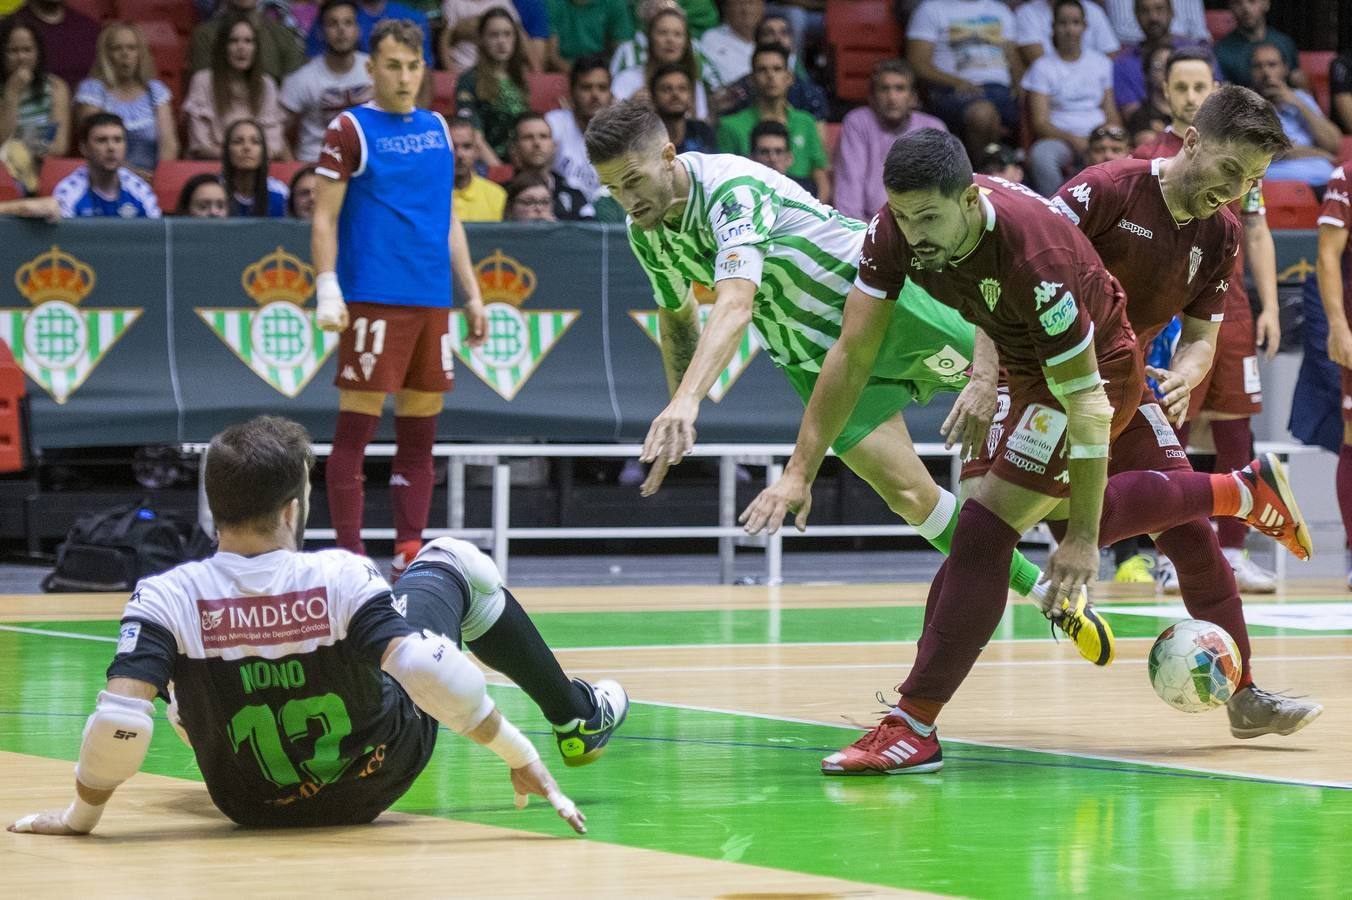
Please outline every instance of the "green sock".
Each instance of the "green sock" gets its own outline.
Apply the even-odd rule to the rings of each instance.
[[[953,536],[958,518],[958,508],[956,498],[952,493],[941,488],[939,500],[925,521],[916,526],[919,534],[946,556],[950,554]],[[1015,550],[1011,564],[1009,583],[1011,589],[1025,598],[1030,594],[1041,572],[1040,568],[1027,559],[1021,552]]]

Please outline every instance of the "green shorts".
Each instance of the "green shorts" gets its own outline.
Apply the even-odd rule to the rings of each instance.
[[[838,455],[846,453],[883,423],[912,403],[927,404],[936,392],[958,392],[967,384],[967,372],[973,357],[974,327],[952,309],[939,303],[912,282],[908,282],[898,300],[869,379],[853,412],[832,447]],[[810,368],[786,365],[783,370],[791,385],[806,405],[819,375],[820,359]]]

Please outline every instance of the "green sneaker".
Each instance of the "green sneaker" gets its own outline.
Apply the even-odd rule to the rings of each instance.
[[[576,719],[562,725],[553,726],[557,744],[566,766],[575,767],[587,765],[599,757],[613,734],[624,721],[627,716],[629,701],[627,694],[617,682],[607,679],[599,680],[593,685],[579,678],[572,679],[592,694],[597,710],[589,720]]]

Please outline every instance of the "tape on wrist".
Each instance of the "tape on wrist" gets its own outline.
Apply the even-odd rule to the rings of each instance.
[[[62,815],[62,821],[65,825],[73,830],[85,833],[91,832],[100,819],[105,805],[91,805],[77,795]]]
[[[1106,444],[1098,444],[1094,445],[1071,445],[1069,452],[1069,459],[1095,459],[1106,458],[1109,454],[1109,446]]]
[[[497,732],[493,739],[484,745],[502,759],[511,769],[519,769],[536,761],[540,758],[536,747],[510,722],[502,717]]]
[[[318,303],[343,302],[342,291],[335,272],[320,272],[316,278],[316,299]]]

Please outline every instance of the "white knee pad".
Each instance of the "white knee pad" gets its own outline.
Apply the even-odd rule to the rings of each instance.
[[[501,574],[493,560],[469,542],[449,537],[440,537],[425,545],[415,558],[415,562],[420,561],[438,562],[450,566],[463,575],[470,589],[469,606],[461,626],[463,640],[469,642],[481,637],[501,616],[505,603],[504,586]]]
[[[149,701],[101,691],[94,711],[87,720],[75,775],[79,782],[94,790],[113,790],[139,771],[149,746],[153,732],[153,704]]]
[[[417,706],[457,733],[464,734],[480,724],[493,710],[494,702],[486,695],[484,675],[458,648],[449,638],[426,630],[420,635],[411,634],[405,637],[385,661],[382,668],[399,682]]]

